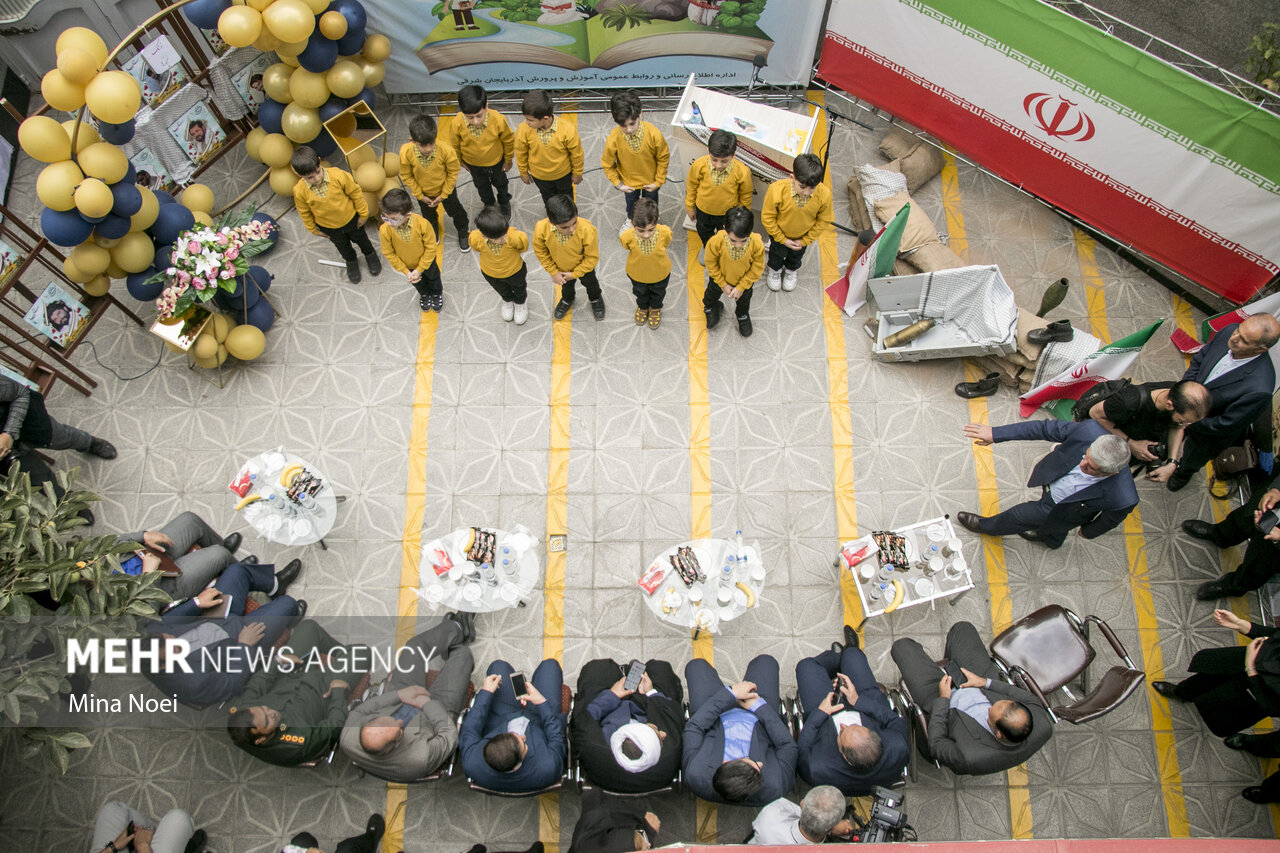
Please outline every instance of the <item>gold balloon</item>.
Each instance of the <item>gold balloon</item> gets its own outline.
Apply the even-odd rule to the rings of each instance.
[[[72,27],[63,31],[58,37],[55,44],[55,55],[60,56],[66,50],[77,48],[89,54],[98,68],[102,68],[106,65],[108,54],[107,46],[101,37],[93,30],[83,27]]]
[[[274,51],[283,43],[264,27],[260,31],[259,35],[252,45],[255,49],[265,53]]]
[[[75,129],[75,120],[71,119],[61,123],[70,141],[74,132],[74,150],[77,155],[89,146],[102,141],[96,129],[86,120],[81,122],[78,130]]]
[[[108,250],[91,241],[87,241],[72,249],[68,254],[68,259],[73,262],[78,269],[87,274],[91,278],[105,272],[111,261],[110,254]]]
[[[390,190],[400,188],[401,184],[398,178],[387,177],[384,182],[381,188],[377,191],[377,195],[380,201]]]
[[[330,4],[330,0],[302,0],[314,16],[320,16],[327,9]]]
[[[80,269],[74,262],[72,257],[68,256],[63,263],[63,272],[66,277],[72,281],[79,284],[85,284],[92,280],[95,276],[87,273]]]
[[[385,65],[381,62],[371,62],[367,60],[361,60],[359,64],[361,69],[365,85],[369,87],[373,87],[381,83],[385,75]]]
[[[85,179],[81,169],[70,159],[46,165],[37,178],[36,185],[36,193],[41,203],[54,210],[63,211],[71,210],[75,205],[74,195],[76,187]]]
[[[202,211],[193,211],[193,217],[197,223],[206,226],[213,226],[214,224],[212,217],[209,213]]]
[[[110,249],[119,243],[120,238],[105,238],[96,233],[96,230],[92,237],[93,243],[105,249]],[[110,270],[110,265],[108,268],[108,273]]]
[[[106,274],[110,279],[123,279],[129,274],[121,268],[112,260],[107,269]],[[117,238],[112,244],[111,249],[120,241]]]
[[[70,140],[64,128],[54,119],[48,116],[33,116],[23,121],[18,130],[19,145],[27,155],[40,162],[53,163],[69,159],[71,155]]]
[[[263,73],[263,87],[266,94],[275,101],[282,103],[286,103],[292,100],[292,96],[290,92],[290,79],[294,71],[294,67],[282,62],[278,62],[268,67]]]
[[[236,325],[226,314],[214,314],[211,323],[213,335],[218,343],[224,343],[230,330]]]
[[[108,184],[113,184],[123,179],[128,172],[129,162],[123,151],[115,145],[105,142],[98,142],[84,148],[77,156],[78,163],[87,176],[98,178]]]
[[[346,19],[339,11],[326,11],[320,17],[318,25],[322,34],[333,41],[341,38],[347,33],[348,27]]]
[[[210,213],[214,206],[214,194],[211,188],[201,183],[192,183],[182,193],[180,200],[181,204],[193,212],[197,211],[206,213]]]
[[[245,143],[246,154],[253,160],[261,163],[262,161],[259,149],[262,141],[268,133],[264,128],[257,126],[252,129],[246,136]]]
[[[246,0],[245,6],[246,5],[259,12],[263,12],[274,0]]]
[[[329,132],[336,140],[345,139],[349,140],[356,129],[356,119],[354,114],[346,113],[332,119],[328,127]],[[356,143],[352,139],[352,145]]]
[[[159,205],[158,199],[150,189],[145,187],[138,187],[142,197],[142,205],[138,212],[131,217],[130,226],[131,234],[149,228],[155,221],[158,215]]]
[[[289,166],[271,168],[269,183],[273,191],[278,195],[293,199],[294,188],[300,179]]]
[[[85,89],[86,100],[93,115],[103,121],[114,124],[126,123],[136,115],[141,104],[141,89],[138,81],[127,72],[116,70],[102,72],[95,76]]]
[[[155,247],[148,235],[141,232],[133,232],[126,235],[110,252],[112,260],[122,269],[128,273],[140,273],[150,268],[154,260]]]
[[[106,295],[110,288],[110,278],[105,274],[101,274],[84,284],[84,289],[90,296],[99,297]]]
[[[217,29],[223,40],[233,47],[249,47],[258,38],[262,30],[262,15],[251,7],[233,5],[224,10],[219,17]]]
[[[295,61],[288,63],[293,67],[297,67],[296,56],[306,48],[308,41],[304,40],[299,42],[282,42],[276,51],[278,57],[283,61],[286,57],[293,58]]]
[[[366,192],[377,192],[381,189],[386,177],[380,161],[368,161],[355,168],[354,177],[358,185]]]
[[[262,12],[263,20],[270,32],[283,42],[290,43],[305,41],[315,29],[315,13],[301,0],[276,0]]]
[[[282,63],[294,68],[301,67],[296,55],[297,54],[288,54],[282,53],[280,47],[277,50],[277,55]]]
[[[399,172],[399,157],[397,153],[389,152],[382,156],[381,162],[385,173],[388,178],[398,178]]]
[[[289,88],[293,103],[302,108],[315,109],[324,104],[330,96],[325,73],[313,72],[298,67],[292,74],[289,81]]]
[[[102,217],[109,213],[113,205],[114,201],[110,188],[101,180],[93,178],[88,178],[80,183],[74,194],[75,206],[84,216],[92,218]]]
[[[376,155],[370,146],[367,145],[356,149],[346,155],[349,169],[354,172],[361,165],[376,159]],[[355,142],[354,139],[349,141]]]
[[[371,218],[379,216],[380,210],[379,198],[377,194],[372,192],[363,192]]]
[[[313,108],[306,108],[295,102],[286,106],[282,114],[281,123],[284,135],[294,142],[304,144],[315,138],[321,130],[321,124],[317,110]]]
[[[191,351],[193,356],[198,359],[213,359],[216,355],[219,342],[214,335],[208,331],[204,331],[197,338],[192,347]]]
[[[75,111],[85,104],[85,86],[73,83],[65,78],[58,69],[54,68],[45,74],[41,82],[41,92],[44,98],[53,109],[65,112]]]
[[[85,86],[98,72],[101,68],[89,52],[79,47],[70,47],[58,53],[57,60],[57,68],[65,79],[74,84]]]
[[[362,53],[364,58],[372,62],[382,63],[391,55],[392,46],[388,37],[382,34],[368,34],[363,46]]]
[[[247,324],[237,326],[226,335],[225,346],[228,352],[237,359],[247,361],[258,358],[265,351],[266,339],[264,333],[254,325]]]
[[[335,96],[343,98],[352,98],[359,94],[365,85],[363,72],[360,65],[354,61],[345,59],[337,61],[324,75],[329,89]]]
[[[275,168],[288,167],[294,148],[292,142],[282,134],[272,133],[264,137],[259,147],[259,153],[262,161],[265,165]]]

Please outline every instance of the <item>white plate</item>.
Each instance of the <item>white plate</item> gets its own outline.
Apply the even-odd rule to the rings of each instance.
[[[291,530],[294,537],[301,538],[310,535],[313,529],[311,521],[307,519],[300,518],[293,521],[291,526]]]
[[[504,584],[500,589],[500,595],[503,601],[509,604],[514,603],[519,597],[519,589],[513,584]]]
[[[426,586],[424,590],[424,595],[429,601],[436,602],[442,601],[444,597],[444,589],[439,583]]]
[[[471,602],[476,602],[481,598],[482,592],[480,584],[474,583],[467,583],[463,588],[462,593],[464,598]]]

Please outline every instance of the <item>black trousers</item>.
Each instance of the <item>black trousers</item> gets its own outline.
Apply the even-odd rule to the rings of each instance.
[[[510,276],[503,278],[496,278],[482,272],[483,277],[500,296],[504,302],[512,302],[516,304],[524,304],[527,299],[527,265],[522,264],[520,270]]]
[[[442,282],[438,263],[433,261],[430,267],[423,271],[419,279],[413,286],[420,296],[433,296],[442,294]]]
[[[1280,732],[1273,731],[1269,733],[1260,735],[1244,735],[1245,750],[1255,756],[1272,758],[1280,756]],[[1280,802],[1280,771],[1267,777],[1261,784],[1264,796],[1267,802]]]
[[[627,221],[631,219],[632,213],[636,202],[642,197],[650,199],[657,203],[659,199],[659,189],[651,190],[646,190],[642,188],[624,193],[626,209]]]
[[[1254,523],[1254,513],[1265,489],[1257,489],[1249,502],[1232,511],[1223,521],[1212,526],[1213,542],[1222,548],[1231,547],[1248,541],[1248,545],[1242,562],[1236,570],[1225,575],[1223,581],[1228,595],[1238,596],[1261,587],[1280,569],[1280,543],[1269,541],[1257,529]]]
[[[1204,433],[1194,430],[1194,423],[1185,430],[1183,448],[1179,468],[1174,475],[1175,479],[1184,474],[1188,479],[1210,462],[1221,452],[1238,443],[1240,436],[1231,436],[1225,437],[1218,434]]]
[[[496,192],[496,203],[509,206],[511,198],[508,176],[501,163],[490,166],[479,166],[466,164],[477,192],[484,206],[494,205]]]
[[[714,215],[707,213],[700,208],[695,208],[695,219],[696,231],[704,247],[713,235],[724,227],[725,214]]]
[[[772,240],[768,252],[767,265],[769,269],[774,270],[786,269],[794,271],[800,269],[807,246],[799,249],[791,249],[780,241]]]
[[[713,281],[709,281],[704,292],[703,303],[705,312],[711,311],[715,305],[720,304],[723,293],[720,286]],[[749,317],[749,309],[754,288],[754,286],[743,291],[736,301],[735,317],[740,318]]]
[[[574,185],[572,181],[572,173],[568,173],[560,177],[552,180],[545,180],[533,176],[533,180],[540,193],[545,206],[549,199],[558,195],[565,195],[574,200]]]
[[[651,283],[641,282],[631,279],[633,293],[637,302],[637,308],[644,310],[649,309],[662,309],[670,275],[660,281]]]
[[[351,245],[359,247],[362,253],[367,256],[373,254],[374,250],[369,237],[365,229],[357,224],[359,217],[356,213],[345,225],[338,228],[327,228],[323,226],[318,226],[333,244],[344,261],[349,262],[357,261],[356,254]]]
[[[578,279],[568,279],[561,287],[561,298],[565,301],[572,303],[576,297],[576,282],[581,281],[586,291],[588,299],[593,302],[602,300],[602,292],[600,284],[594,270],[590,270]]]
[[[441,236],[442,228],[439,218],[439,208],[443,207],[444,211],[451,219],[459,235],[465,235],[469,233],[469,218],[465,209],[454,192],[447,196],[435,207],[431,207],[421,200],[418,201],[421,214],[431,225],[438,242]]]
[[[1023,502],[993,516],[980,518],[978,524],[979,531],[986,535],[1004,536],[1026,531],[1035,531],[1044,543],[1052,547],[1061,547],[1071,529],[1047,528],[1043,526],[1052,513],[1056,506],[1049,491],[1045,489],[1040,500]]]

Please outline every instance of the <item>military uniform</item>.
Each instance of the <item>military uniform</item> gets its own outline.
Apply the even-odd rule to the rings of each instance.
[[[274,665],[270,670],[255,672],[236,702],[238,709],[264,705],[280,713],[280,725],[264,744],[247,747],[246,751],[254,757],[275,765],[291,767],[321,758],[337,743],[347,716],[348,688],[336,687],[325,697],[330,682],[336,678],[344,680],[354,686],[363,672],[336,672],[314,666],[306,670],[296,668],[289,672],[282,672]],[[314,649],[324,656],[342,646],[313,621],[305,620],[294,629],[288,643],[291,653],[305,662]]]

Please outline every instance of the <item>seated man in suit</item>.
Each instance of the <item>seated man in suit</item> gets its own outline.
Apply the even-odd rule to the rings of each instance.
[[[455,720],[464,706],[474,664],[470,649],[465,644],[474,639],[474,613],[449,613],[440,623],[409,640],[397,656],[397,665],[383,694],[371,698],[353,709],[341,734],[341,749],[355,764],[375,776],[392,782],[411,783],[431,774],[451,757],[459,739]],[[443,663],[429,691],[426,685],[429,658],[443,658]]]
[[[944,656],[961,667],[967,681],[957,686],[914,639],[898,639],[890,651],[913,699],[928,715],[928,737],[927,754],[922,744],[921,752],[958,774],[983,775],[1002,771],[1026,761],[1051,738],[1053,722],[1045,708],[1032,694],[1000,680],[1001,675],[971,623],[959,621],[948,633]]]
[[[965,511],[958,512],[956,518],[962,526],[977,533],[998,536],[1015,534],[1053,549],[1061,547],[1068,533],[1077,526],[1081,537],[1092,540],[1119,525],[1138,503],[1136,488],[1127,468],[1130,455],[1129,444],[1120,436],[1109,433],[1095,421],[1071,422],[1036,420],[995,427],[971,423],[963,427],[963,434],[983,446],[1002,441],[1035,440],[1061,442],[1035,465],[1027,485],[1042,488],[1041,498],[1019,504],[989,518]]]
[[[566,759],[565,719],[560,710],[563,676],[559,663],[552,658],[541,662],[527,682],[527,692],[517,697],[509,683],[513,669],[506,661],[496,660],[490,666],[472,707],[462,724],[460,738],[462,768],[468,777],[482,787],[507,793],[525,793],[539,791],[556,783],[563,773]]]
[[[252,675],[253,648],[271,649],[286,629],[301,619],[306,607],[305,602],[297,602],[285,592],[300,570],[300,562],[295,559],[288,569],[273,575],[273,565],[252,563],[234,563],[223,571],[214,584],[184,602],[176,603],[146,627],[150,633],[185,640],[189,650],[186,661],[191,673],[169,663],[165,654],[145,676],[166,695],[174,695],[182,703],[199,708],[225,701],[238,695]],[[270,592],[272,600],[245,618],[245,606],[250,591]],[[219,619],[207,618],[204,614],[209,608],[224,607],[229,596],[230,605],[226,616]]]
[[[848,796],[870,795],[877,786],[887,787],[898,781],[910,756],[908,723],[896,714],[871,671],[865,655],[859,647],[857,633],[845,626],[845,643],[799,662],[796,668],[798,691],[805,722],[798,739],[800,776],[811,785],[832,785]],[[840,681],[838,694],[831,689],[836,678]]]
[[[287,647],[290,666],[282,666],[278,659],[271,667],[254,672],[239,698],[240,706],[230,708],[228,730],[233,743],[250,755],[277,766],[291,767],[321,758],[336,744],[347,716],[348,690],[364,673],[357,668],[370,660],[370,655],[355,653],[340,644],[312,620],[304,620],[293,630]]]
[[[630,853],[652,849],[658,846],[661,822],[658,816],[630,798],[624,799],[604,796],[599,790],[588,790],[583,794],[580,817],[574,827],[568,853]],[[484,853],[483,847],[479,852],[474,849],[468,853]]]
[[[626,665],[607,659],[589,661],[580,672],[578,699],[570,725],[573,745],[587,779],[610,791],[621,793],[640,793],[668,786],[680,768],[683,720],[683,688],[669,662],[648,660],[638,690],[624,690]]]
[[[1280,471],[1266,490],[1254,489],[1252,498],[1231,512],[1221,522],[1211,523],[1197,519],[1183,520],[1181,529],[1190,536],[1210,542],[1220,548],[1228,548],[1247,542],[1244,557],[1237,569],[1198,587],[1195,594],[1197,599],[1207,601],[1230,596],[1241,596],[1264,585],[1280,570],[1280,525],[1273,526],[1265,535],[1256,525],[1263,515],[1280,506]]]
[[[753,832],[749,841],[751,845],[783,846],[821,844],[832,834],[847,838],[852,829],[851,824],[845,822],[846,802],[844,795],[834,786],[820,785],[810,789],[799,806],[785,798],[778,799],[763,808],[752,823]]]
[[[712,802],[764,805],[786,794],[794,784],[798,748],[786,724],[779,718],[779,671],[776,659],[766,654],[750,660],[743,681],[726,688],[710,663],[703,659],[692,659],[686,667],[685,676],[689,691],[691,716],[684,729],[683,764],[685,783],[697,796]]]
[[[209,585],[224,569],[235,561],[235,553],[243,540],[239,532],[221,537],[201,517],[190,511],[181,513],[158,529],[134,532],[116,537],[118,542],[140,542],[148,549],[166,554],[181,571],[181,578],[161,578],[158,585],[175,599],[189,598]],[[160,558],[153,554],[145,553],[122,561],[122,566],[127,573],[133,574],[160,570]],[[281,572],[296,575],[296,569],[301,564],[294,560]],[[251,556],[246,562],[257,560]]]

